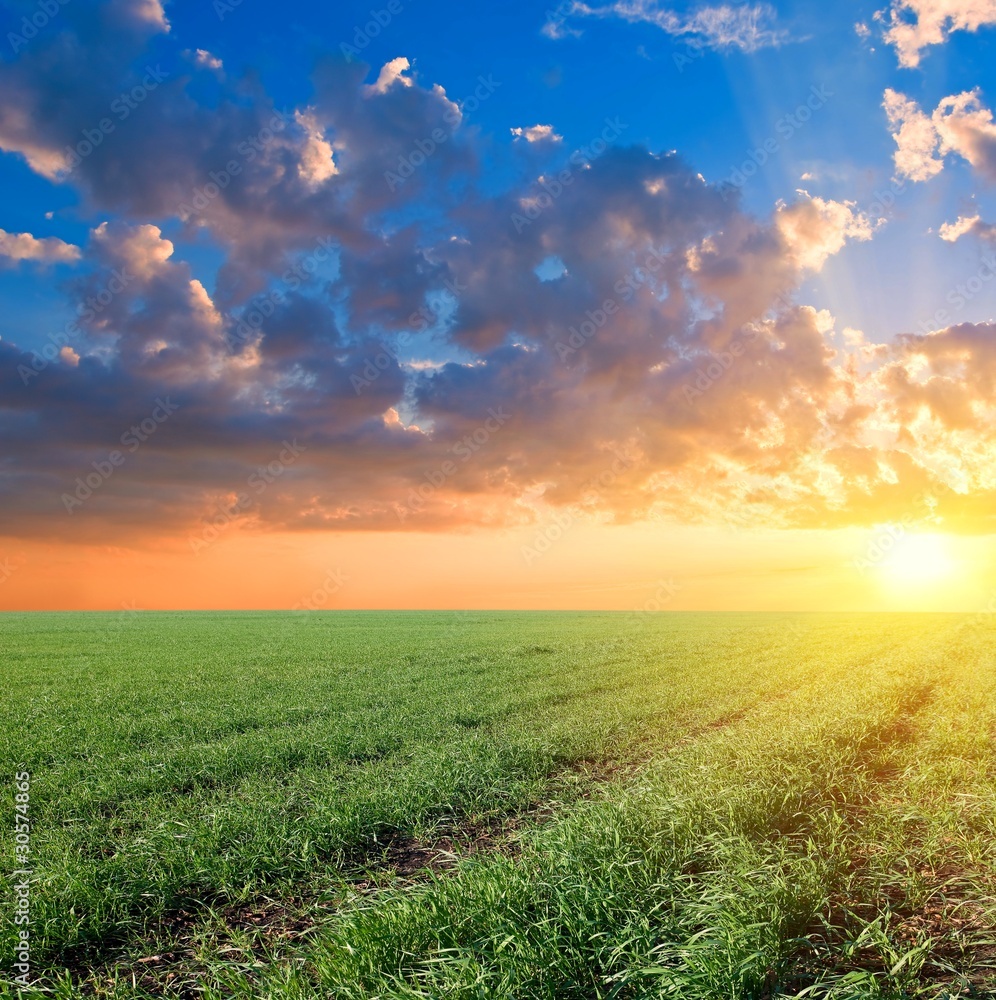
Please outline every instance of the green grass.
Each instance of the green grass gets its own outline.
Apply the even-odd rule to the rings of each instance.
[[[481,613],[177,614],[11,614],[0,618],[4,718],[0,726],[8,835],[2,838],[4,899],[14,897],[14,773],[31,772],[31,962],[35,986],[20,995],[319,998],[552,998],[996,997],[996,629],[983,620],[940,615],[670,615]],[[15,927],[6,906],[0,943],[0,995],[10,997]]]

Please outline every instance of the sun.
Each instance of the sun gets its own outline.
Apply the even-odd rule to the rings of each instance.
[[[933,534],[908,534],[898,540],[883,562],[882,567],[883,572],[893,586],[918,587],[942,582],[952,577],[958,567],[950,552],[948,541],[944,536]]]

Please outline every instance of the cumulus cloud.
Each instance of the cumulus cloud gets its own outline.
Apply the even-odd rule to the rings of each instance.
[[[898,148],[894,155],[894,162],[898,176],[917,181],[923,181],[935,176],[943,170],[943,159],[937,155],[940,139],[933,121],[919,107],[916,102],[890,88],[885,91],[884,104],[890,128]]]
[[[954,153],[966,160],[981,174],[989,180],[996,180],[996,129],[991,110],[982,104],[980,93],[976,90],[946,97],[941,100],[931,115],[927,115],[916,102],[891,89],[886,89],[883,103],[897,148],[894,159],[898,175],[916,181],[928,180],[942,171],[946,154]]]
[[[384,94],[393,86],[398,85],[404,87],[412,87],[412,79],[404,75],[410,68],[410,61],[404,57],[398,57],[383,65],[375,82],[365,88],[368,93],[375,94]]]
[[[610,4],[595,6],[577,0],[573,0],[566,9],[558,7],[557,14],[549,16],[543,30],[549,37],[558,38],[571,31],[567,26],[571,17],[617,18],[633,23],[649,23],[675,37],[687,37],[707,47],[721,50],[734,48],[747,52],[781,45],[788,39],[788,32],[776,27],[777,11],[768,3],[723,4],[701,7],[689,14],[679,13],[655,0],[616,0]]]
[[[311,111],[299,111],[295,112],[295,122],[305,130],[306,138],[301,151],[301,160],[298,167],[299,175],[314,187],[323,184],[337,173],[332,145],[325,136],[321,126]]]
[[[976,31],[981,27],[996,24],[996,0],[894,0],[890,8],[875,15],[885,26],[884,39],[895,47],[900,66],[910,68],[918,66],[924,49],[931,46],[943,44],[954,31]]]
[[[0,340],[0,431],[11,444],[0,485],[0,511],[17,530],[84,539],[160,532],[182,540],[233,508],[259,528],[408,530],[527,521],[536,504],[576,504],[602,518],[709,518],[732,508],[764,523],[858,523],[898,507],[904,490],[937,482],[938,427],[981,433],[986,380],[978,371],[967,410],[949,388],[967,351],[989,372],[991,332],[946,332],[940,339],[875,346],[848,332],[840,352],[832,315],[797,301],[800,285],[850,242],[870,239],[875,225],[852,204],[799,194],[758,219],[676,153],[606,142],[596,153],[545,142],[541,177],[523,135],[505,136],[508,167],[502,190],[478,185],[478,163],[500,144],[463,127],[463,114],[439,84],[425,85],[402,57],[378,69],[330,57],[318,63],[311,92],[299,107],[277,108],[256,81],[219,81],[208,107],[184,79],[171,80],[129,122],[127,142],[114,135],[59,181],[78,189],[94,223],[67,291],[79,310],[78,332],[43,365],[31,350]],[[165,28],[134,16],[84,25],[68,6],[64,25],[0,68],[0,138],[42,174],[147,61],[145,45]],[[84,506],[68,514],[62,499],[160,399],[177,409]],[[244,508],[238,499],[256,469],[289,447],[296,449],[294,466]],[[194,274],[175,233],[206,240],[224,261],[213,283]],[[117,62],[97,73],[104,36],[113,38]],[[960,448],[962,481],[972,481],[971,449]],[[84,26],[95,46],[78,45]]]
[[[940,138],[940,153],[954,152],[968,161],[978,172],[991,181],[996,180],[996,128],[991,110],[982,104],[979,92],[975,90],[943,98],[932,116]]]
[[[948,242],[954,242],[967,235],[971,235],[985,241],[996,242],[996,225],[984,222],[978,214],[973,216],[959,216],[955,222],[942,224],[939,230],[940,238]]]
[[[0,228],[0,258],[6,258],[13,261],[35,261],[43,263],[70,263],[79,260],[81,255],[80,248],[55,237],[37,238],[28,233],[10,233]]]
[[[537,125],[526,127],[515,127],[510,130],[511,134],[517,138],[524,138],[528,143],[545,142],[561,142],[563,137],[555,132],[552,125]]]
[[[204,68],[219,72],[223,70],[223,63],[221,59],[213,55],[208,50],[197,48],[192,54],[192,58],[197,65]]]
[[[161,229],[151,224],[140,225],[123,232],[111,228],[107,222],[100,224],[92,234],[95,245],[142,280],[147,280],[161,271],[165,262],[173,255],[174,247],[170,241],[162,238]]]
[[[809,196],[807,192],[799,191],[800,199],[791,205],[779,204],[776,217],[777,226],[793,259],[803,268],[818,271],[829,257],[839,252],[848,239],[863,241],[871,239],[875,226],[867,216],[855,210],[853,202],[840,202]]]
[[[170,32],[170,26],[164,11],[161,0],[131,0],[129,5],[133,15],[137,20],[146,22],[158,30],[165,32]]]
[[[980,222],[980,218],[977,214],[976,216],[968,217],[959,216],[957,220],[953,223],[946,223],[942,224],[939,231],[939,235],[942,240],[949,242],[954,242],[974,229]]]

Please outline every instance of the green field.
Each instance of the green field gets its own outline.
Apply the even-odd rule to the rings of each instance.
[[[931,615],[765,615],[557,613],[145,613],[0,616],[4,716],[0,733],[4,775],[2,995],[311,998],[551,998],[996,997],[996,627],[984,618]],[[16,772],[30,772],[30,966],[34,989],[14,983],[15,893]]]

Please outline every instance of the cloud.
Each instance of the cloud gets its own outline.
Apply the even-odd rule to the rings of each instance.
[[[886,89],[883,103],[897,148],[894,159],[898,175],[916,181],[928,180],[942,171],[946,154],[954,153],[966,160],[987,180],[996,180],[996,128],[991,111],[983,105],[978,90],[944,97],[930,116],[924,113],[916,102],[891,89]]]
[[[753,52],[766,47],[776,47],[788,40],[788,32],[775,26],[777,11],[767,3],[724,4],[700,7],[691,14],[679,13],[654,0],[617,0],[611,4],[596,6],[573,0],[565,10],[549,17],[543,30],[549,37],[556,38],[572,32],[564,27],[570,17],[618,18],[631,23],[645,23],[653,25],[673,36],[692,38],[707,47],[721,50],[734,48],[747,52]]]
[[[996,180],[996,129],[990,109],[982,105],[978,89],[943,98],[932,116],[940,139],[940,153],[954,152],[966,159],[978,172],[991,181]]]
[[[132,0],[129,4],[135,18],[146,23],[163,32],[170,32],[170,27],[160,0]]]
[[[398,57],[385,64],[381,69],[376,81],[364,89],[371,94],[384,94],[393,86],[398,85],[404,87],[412,86],[412,79],[404,75],[410,68],[410,61],[404,57]]]
[[[14,234],[0,228],[0,257],[15,261],[31,260],[43,263],[74,262],[80,259],[81,253],[80,248],[55,237],[37,238],[28,233]]]
[[[40,39],[11,64],[0,64],[0,148],[19,154],[43,177],[78,188],[89,211],[139,220],[180,218],[188,231],[203,231],[228,251],[216,293],[225,306],[244,301],[264,288],[271,272],[284,270],[288,258],[328,236],[345,245],[367,241],[366,218],[410,204],[450,171],[470,165],[474,154],[460,132],[462,113],[441,87],[422,89],[406,74],[408,59],[395,59],[380,70],[373,85],[365,83],[370,67],[328,56],[316,69],[315,101],[299,108],[279,109],[249,80],[219,80],[220,94],[210,105],[194,98],[185,78],[168,75],[153,94],[72,168],[66,152],[108,115],[119,93],[141,81],[149,59],[142,54],[151,30],[144,21],[123,24],[98,7],[97,25],[82,22],[83,10],[66,9],[67,30]],[[406,164],[435,133],[447,137],[427,166],[392,188],[386,177]],[[81,45],[79,35],[95,33],[107,44]]]
[[[299,175],[313,187],[318,187],[338,173],[334,158],[334,150],[313,113],[299,110],[295,114],[295,122],[304,129],[306,138],[301,151],[301,161],[298,167]]]
[[[552,125],[538,125],[540,124],[524,128],[518,127],[510,129],[511,134],[517,138],[524,138],[528,143],[545,142],[561,142],[563,137],[555,132]]]
[[[985,241],[996,242],[996,225],[983,222],[979,215],[969,217],[959,216],[955,223],[943,223],[939,230],[940,238],[948,242],[954,242],[966,235],[972,235]]]
[[[112,229],[107,222],[100,224],[93,232],[92,237],[97,247],[117,264],[121,265],[144,281],[148,281],[163,270],[163,265],[173,255],[174,247],[170,240],[163,239],[159,228],[150,224],[142,225],[122,232],[119,226]]]
[[[894,162],[898,175],[916,181],[928,180],[943,170],[943,159],[937,155],[940,139],[933,121],[919,107],[916,102],[890,88],[885,91],[883,104],[887,114],[890,129],[898,148],[894,155]]]
[[[911,335],[900,338],[897,348],[897,359],[883,371],[880,377],[889,390],[889,406],[897,418],[914,429],[925,442],[932,438],[937,429],[952,431],[972,430],[987,437],[993,414],[993,399],[996,386],[996,328],[992,324],[963,323],[925,336]],[[959,465],[972,468],[985,455],[984,441],[966,442]],[[981,478],[982,470],[980,465],[972,471]]]
[[[868,241],[874,233],[874,225],[868,217],[856,211],[853,202],[840,202],[809,196],[807,192],[799,191],[800,199],[791,205],[779,204],[776,219],[777,227],[792,257],[801,268],[818,271],[829,257],[839,252],[848,240]]]
[[[70,340],[39,356],[23,345],[0,339],[0,432],[9,443],[0,484],[0,510],[13,531],[78,540],[165,538],[181,548],[215,521],[237,519],[259,530],[434,530],[528,522],[540,506],[574,504],[597,520],[710,520],[729,512],[766,524],[859,524],[900,509],[903,493],[952,477],[986,498],[985,409],[992,331],[956,328],[933,339],[870,345],[852,333],[837,339],[833,315],[800,302],[799,288],[832,255],[873,236],[874,224],[850,203],[799,194],[758,218],[679,155],[613,141],[572,150],[546,142],[542,176],[523,136],[490,137],[466,127],[462,107],[438,84],[424,84],[401,57],[378,69],[328,56],[317,63],[312,88],[295,107],[278,109],[257,80],[217,80],[208,104],[187,78],[170,80],[97,150],[55,181],[76,189],[93,227],[66,290],[77,317]],[[160,25],[98,14],[92,23],[68,5],[62,25],[0,68],[0,137],[41,174],[148,62],[147,44],[168,45]],[[68,514],[63,500],[155,405],[166,398],[177,410],[81,507]],[[181,251],[195,237],[223,261],[214,281],[195,273]],[[288,447],[299,456],[280,478],[257,493],[251,477]],[[967,355],[978,361],[969,403],[959,403],[952,386]],[[479,163],[505,156],[502,186],[480,184]],[[959,113],[982,136],[985,122],[964,102]],[[539,277],[551,259],[561,262],[555,281]],[[946,444],[942,429],[976,437]],[[918,108],[899,103],[904,120]]]
[[[199,66],[214,71],[219,72],[223,70],[223,63],[221,59],[213,55],[207,50],[198,48],[192,54],[194,62]]]
[[[924,49],[930,46],[943,44],[954,31],[976,31],[981,27],[996,24],[996,0],[893,0],[891,7],[877,14],[876,18],[885,24],[884,39],[895,47],[900,66],[910,68],[918,66]]]

